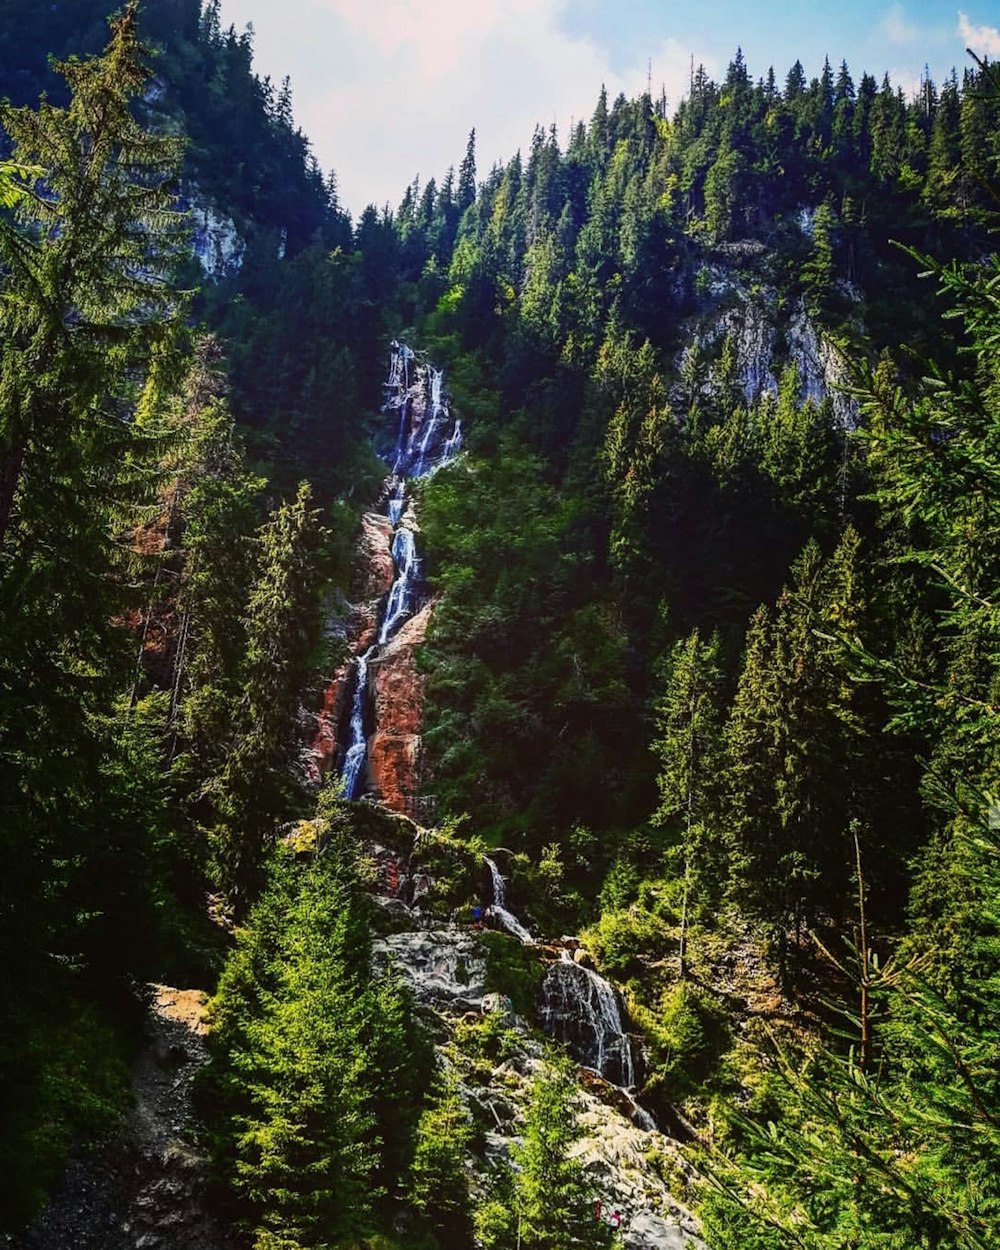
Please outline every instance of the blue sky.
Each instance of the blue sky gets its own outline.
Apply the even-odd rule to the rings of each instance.
[[[829,0],[799,4],[789,0],[462,0],[222,0],[223,20],[241,30],[249,21],[255,27],[256,69],[278,81],[287,73],[292,77],[295,113],[324,169],[336,168],[344,204],[357,215],[367,202],[397,204],[408,181],[438,176],[461,159],[470,127],[477,129],[480,172],[528,144],[535,124],[556,123],[563,135],[574,118],[589,117],[603,81],[611,94],[634,94],[645,86],[650,62],[654,92],[664,85],[672,108],[683,94],[693,60],[720,76],[738,45],[742,47],[752,76],[762,76],[773,63],[780,81],[797,57],[810,77],[819,72],[826,53],[836,67],[845,58],[856,80],[865,68],[879,77],[886,71],[909,92],[918,86],[925,63],[938,82],[952,67],[967,64],[966,47],[1000,60],[1000,0],[906,0],[882,4],[877,0]]]

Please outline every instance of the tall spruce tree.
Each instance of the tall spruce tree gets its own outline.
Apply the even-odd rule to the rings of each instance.
[[[247,650],[242,672],[242,689],[229,753],[219,773],[205,787],[215,815],[211,832],[217,879],[238,914],[244,915],[260,888],[262,865],[280,820],[289,810],[296,789],[291,767],[295,748],[299,705],[311,671],[320,631],[317,553],[321,537],[317,511],[311,507],[311,487],[302,482],[293,503],[281,504],[259,532],[259,571],[251,592],[246,617]]]
[[[665,688],[657,706],[657,737],[653,745],[661,767],[657,779],[661,801],[654,817],[656,823],[677,827],[681,839],[683,884],[681,926],[678,958],[682,980],[686,975],[686,943],[689,916],[693,908],[692,891],[707,892],[718,886],[724,862],[712,840],[711,818],[718,815],[718,775],[721,762],[720,643],[717,634],[704,643],[695,629],[686,640],[676,644],[665,667]]]

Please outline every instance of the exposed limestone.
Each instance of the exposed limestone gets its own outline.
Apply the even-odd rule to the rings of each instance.
[[[232,218],[223,214],[212,204],[199,198],[197,190],[191,208],[191,216],[193,227],[193,251],[206,277],[212,281],[220,281],[238,272],[242,266],[246,245]]]
[[[670,1186],[691,1173],[676,1143],[660,1133],[635,1126],[618,1107],[585,1084],[578,1090],[577,1109],[582,1135],[571,1151],[583,1166],[600,1200],[605,1219],[617,1210],[621,1218],[620,1243],[630,1250],[706,1250],[693,1215],[673,1196]],[[514,1031],[518,1036],[516,1050],[484,1079],[482,1068],[458,1055],[455,1067],[459,1091],[474,1117],[488,1125],[482,1135],[482,1156],[473,1159],[473,1190],[480,1195],[488,1193],[490,1172],[510,1162],[511,1148],[518,1141],[533,1079],[543,1068],[545,1051],[521,1021],[516,1021]]]

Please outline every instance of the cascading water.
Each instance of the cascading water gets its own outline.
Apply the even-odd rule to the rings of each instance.
[[[613,1084],[628,1089],[636,1085],[636,1068],[631,1039],[626,1032],[617,993],[607,981],[594,971],[574,962],[565,949],[559,961],[550,965],[543,982],[541,992],[541,1016],[544,1029],[551,1036],[569,1045],[585,1065]]]
[[[383,413],[394,418],[396,437],[394,450],[386,457],[393,467],[386,484],[386,512],[393,528],[392,553],[395,578],[378,620],[376,643],[356,659],[348,743],[341,768],[346,798],[353,799],[364,795],[367,742],[365,731],[365,709],[369,663],[421,606],[420,561],[411,524],[406,518],[410,502],[406,479],[425,476],[455,457],[463,447],[460,421],[452,419],[445,391],[443,372],[419,360],[407,344],[392,341]]]
[[[361,775],[365,761],[367,737],[365,733],[364,718],[368,663],[374,649],[372,646],[355,660],[356,674],[350,724],[350,737],[342,771],[345,797],[349,799],[356,798],[360,787]]]
[[[412,614],[418,594],[419,562],[417,558],[413,532],[407,528],[397,528],[394,534],[392,549],[393,559],[397,574],[392,586],[377,640],[381,645],[387,642],[400,624]]]
[[[517,918],[505,907],[506,895],[506,888],[504,880],[495,862],[491,858],[484,856],[484,860],[491,874],[493,899],[492,908],[492,913],[508,931],[525,944],[533,944],[534,940],[531,934]]]

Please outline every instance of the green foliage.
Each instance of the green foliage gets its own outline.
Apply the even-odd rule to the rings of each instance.
[[[525,1120],[523,1141],[511,1151],[516,1169],[498,1184],[498,1194],[480,1205],[475,1214],[476,1237],[487,1250],[513,1250],[517,1245],[526,1250],[595,1250],[612,1242],[610,1227],[594,1218],[594,1197],[579,1163],[569,1157],[570,1148],[579,1135],[573,1103],[575,1085],[569,1065],[564,1061],[552,1061],[534,1080]]]
[[[631,1017],[651,1042],[651,1061],[647,1091],[652,1096],[664,1096],[671,1102],[681,1101],[688,1093],[701,1089],[726,1047],[729,1037],[728,1021],[720,1002],[703,988],[683,980],[663,991],[656,1008],[652,1009],[632,1000],[629,1004]]]
[[[500,993],[510,999],[516,1012],[529,1019],[534,1015],[544,974],[544,966],[534,953],[511,935],[497,931],[485,930],[480,937],[486,955],[487,985],[489,990]]]
[[[212,1044],[216,1055],[215,1091],[219,1156],[259,1246],[286,1244],[302,1248],[352,1243],[375,1225],[381,1200],[392,1193],[410,1163],[426,1060],[405,995],[394,977],[372,979],[366,907],[348,837],[333,825],[323,845],[304,865],[282,850],[271,860],[268,887],[243,930],[214,1000]]]
[[[5,1227],[16,1227],[28,1219],[45,1195],[45,1190],[56,1178],[68,1151],[80,1140],[94,1138],[109,1130],[128,1105],[129,1092],[127,1036],[111,1027],[92,1005],[73,996],[71,983],[47,984],[48,993],[59,993],[61,1010],[58,1021],[36,1000],[37,990],[9,1003],[7,1032],[0,1050],[0,1079],[5,1105],[5,1131],[0,1148],[0,1207]]]
[[[592,952],[600,967],[610,975],[623,979],[642,972],[645,962],[660,958],[673,949],[677,941],[677,929],[674,923],[636,903],[626,909],[602,911],[596,923],[585,931],[582,936],[588,950]]]
[[[250,594],[246,618],[247,652],[241,669],[242,687],[236,734],[220,773],[207,785],[216,821],[211,831],[216,878],[241,916],[259,889],[261,866],[279,819],[288,811],[293,790],[290,773],[301,692],[312,671],[315,649],[320,633],[317,551],[320,536],[309,483],[301,484],[294,503],[280,506],[259,533],[259,573]]]
[[[180,148],[176,140],[148,132],[133,117],[133,101],[149,81],[132,5],[116,20],[104,55],[55,66],[69,92],[65,108],[45,101],[36,109],[0,106],[11,155],[3,177],[8,208],[0,228],[0,550],[0,845],[0,965],[4,1000],[17,1008],[0,1073],[0,1096],[11,1112],[5,1173],[18,1192],[3,1218],[26,1217],[72,1136],[106,1126],[123,1101],[122,1028],[129,1017],[133,983],[150,979],[164,962],[163,940],[171,904],[165,854],[170,838],[161,751],[162,703],[134,707],[118,702],[129,677],[127,622],[144,565],[130,537],[157,505],[167,396],[178,371],[181,303],[169,279],[186,228],[173,200]]]
[[[455,1088],[443,1080],[440,1087],[424,1110],[418,1123],[416,1145],[407,1188],[409,1201],[425,1220],[441,1246],[461,1248],[468,1245],[471,1237],[469,1185],[466,1170],[466,1155],[472,1132],[468,1114]]]

